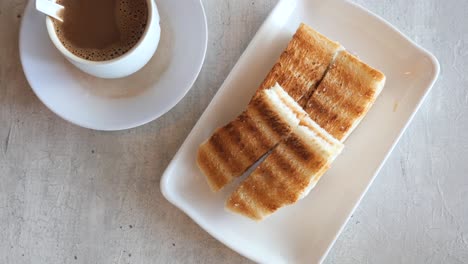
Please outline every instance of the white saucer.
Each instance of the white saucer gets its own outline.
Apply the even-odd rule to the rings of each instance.
[[[201,1],[185,0],[156,0],[161,18],[161,41],[155,55],[145,67],[135,74],[126,78],[111,80],[95,78],[80,71],[69,63],[54,47],[47,34],[45,22],[45,17],[34,9],[34,1],[29,1],[24,14],[20,32],[20,56],[25,75],[31,87],[42,102],[50,109],[65,120],[80,126],[97,130],[121,130],[136,127],[152,121],[167,112],[177,104],[191,88],[201,69],[204,60],[207,47],[207,25],[204,10]]]

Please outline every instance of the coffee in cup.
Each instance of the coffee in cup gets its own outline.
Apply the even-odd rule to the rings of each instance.
[[[57,3],[64,6],[63,16],[63,22],[54,20],[54,27],[58,38],[65,48],[75,55],[86,60],[95,61],[107,61],[121,56],[133,48],[144,34],[148,21],[148,8],[147,0],[57,0]]]

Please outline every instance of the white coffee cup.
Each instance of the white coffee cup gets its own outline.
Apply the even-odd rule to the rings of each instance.
[[[135,46],[123,55],[113,59],[105,61],[92,61],[84,59],[75,55],[66,48],[65,47],[57,36],[52,18],[48,17],[46,19],[46,24],[49,36],[55,46],[65,57],[69,61],[74,65],[83,71],[91,75],[102,78],[118,78],[125,77],[134,73],[147,64],[154,54],[159,44],[161,30],[160,27],[160,18],[157,7],[154,0],[146,0],[148,8],[148,20],[146,28],[142,36]]]

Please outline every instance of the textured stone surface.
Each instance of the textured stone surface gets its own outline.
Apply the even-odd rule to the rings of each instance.
[[[163,171],[277,0],[240,0],[232,1],[204,0],[209,26],[209,48],[204,68],[194,87],[178,106],[157,121],[133,130],[112,133],[96,132],[74,126],[60,119],[43,106],[30,89],[21,70],[18,53],[18,31],[25,0],[0,0],[0,263],[250,263],[212,238],[181,212],[164,200],[159,190],[159,180]],[[418,43],[435,53],[442,65],[442,74],[435,87],[330,253],[325,263],[468,263],[468,102],[468,54],[468,2],[452,0],[357,0],[363,5],[389,21]]]

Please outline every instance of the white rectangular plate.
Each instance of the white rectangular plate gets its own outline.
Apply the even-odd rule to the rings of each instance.
[[[253,260],[264,263],[314,263],[322,261],[363,196],[438,76],[440,66],[434,56],[410,41],[391,25],[355,4],[340,0],[281,0],[264,23],[168,167],[161,180],[161,190],[168,200],[183,211],[214,237],[241,254]],[[198,146],[211,135],[214,129],[227,123],[238,115],[246,106],[249,100],[288,43],[300,22],[304,22],[330,38],[341,43],[345,48],[358,55],[361,59],[385,73],[387,77],[387,83],[381,95],[367,116],[347,141],[345,151],[336,161],[309,196],[295,205],[283,209],[260,224],[225,211],[224,202],[234,186],[218,194],[211,192],[195,161]]]

